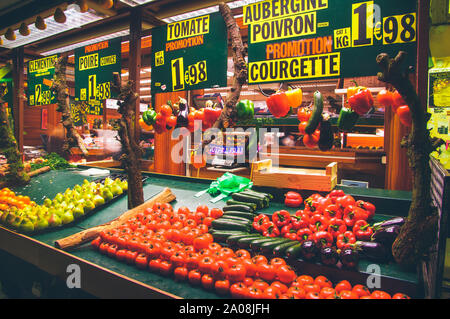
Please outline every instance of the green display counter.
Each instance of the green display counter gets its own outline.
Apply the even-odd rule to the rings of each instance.
[[[16,258],[45,275],[43,281],[57,279],[63,287],[73,273],[72,265],[76,265],[80,275],[81,290],[88,296],[104,298],[221,298],[217,294],[165,277],[139,269],[103,255],[86,245],[67,252],[55,248],[54,244],[56,240],[72,235],[85,229],[108,222],[127,211],[127,197],[122,196],[94,214],[73,226],[32,236],[24,236],[0,226],[0,253],[4,254],[0,258]],[[171,204],[176,208],[184,206],[194,209],[201,204],[206,204],[210,207],[224,207],[225,201],[211,203],[209,193],[198,197],[193,196],[198,192],[207,188],[211,180],[147,173],[144,185],[144,198],[149,199],[168,186],[178,199]],[[56,194],[83,182],[84,179],[94,180],[98,177],[87,177],[81,174],[88,167],[80,167],[61,171],[51,171],[36,177],[25,187],[12,189],[18,194],[26,195],[41,205],[45,197],[53,198]],[[392,216],[406,215],[410,204],[410,193],[368,189],[344,188],[345,192],[353,195],[358,199],[370,200],[377,205],[377,220],[387,219]],[[413,270],[400,269],[397,265],[391,263],[380,265],[382,284],[386,291],[407,293],[414,297],[421,297],[421,290],[417,273]],[[369,263],[364,260],[360,262],[359,271],[346,271],[314,264],[300,263],[297,270],[297,274],[327,274],[332,281],[347,279],[353,284],[359,283],[366,284],[367,277],[371,275]],[[260,189],[266,191],[271,191],[275,196],[274,202],[262,212],[270,214],[285,207],[281,202],[284,190]],[[9,268],[11,276],[21,276]],[[6,260],[1,267],[8,268]],[[5,274],[0,272],[0,282]],[[40,278],[33,278],[35,282]],[[40,284],[46,288],[45,283]]]

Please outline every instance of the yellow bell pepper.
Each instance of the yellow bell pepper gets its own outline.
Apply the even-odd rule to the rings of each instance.
[[[302,102],[302,98],[303,94],[301,88],[296,88],[298,89],[290,90],[286,91],[285,93],[288,99],[289,105],[290,107],[295,108],[301,106]]]

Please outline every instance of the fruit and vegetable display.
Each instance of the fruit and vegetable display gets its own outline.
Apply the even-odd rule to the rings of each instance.
[[[293,109],[299,107],[302,103],[303,94],[302,89],[298,88],[293,90],[283,91],[279,91],[267,97],[266,102],[268,108],[271,114],[276,118],[282,118],[287,116],[291,114]]]
[[[223,209],[224,213],[223,217],[213,222],[210,232],[218,242],[225,242],[230,246],[279,257],[283,257],[294,260],[299,259],[309,262],[319,262],[325,265],[352,269],[356,269],[361,258],[380,263],[391,261],[391,246],[405,220],[400,217],[377,223],[371,223],[375,214],[376,208],[373,204],[362,200],[356,200],[350,195],[345,194],[342,190],[333,190],[325,196],[314,194],[303,200],[300,194],[292,191],[285,194],[285,206],[299,208],[303,202],[304,208],[298,210],[293,214],[286,210],[278,210],[270,216],[265,214],[257,214],[257,210],[266,207],[270,199],[269,195],[249,190],[235,195]],[[246,198],[246,193],[255,196],[250,199]]]
[[[148,271],[213,292],[225,297],[240,298],[318,299],[409,299],[410,297],[402,293],[390,294],[381,290],[370,291],[367,287],[359,284],[353,286],[345,279],[334,284],[325,276],[298,275],[283,257],[270,257],[244,249],[218,243],[215,236],[210,232],[212,227],[227,216],[232,209],[241,209],[235,211],[251,214],[253,206],[237,204],[227,205],[229,208],[224,211],[216,208],[209,209],[206,205],[200,205],[193,212],[184,205],[176,210],[169,204],[155,203],[152,207],[145,210],[118,227],[104,231],[90,244],[101,253],[122,262],[135,266],[139,269]],[[229,235],[240,230],[229,230]]]
[[[50,154],[43,156],[45,157],[35,159],[30,161],[30,170],[33,171],[39,169],[43,167],[48,166],[53,170],[60,170],[68,168],[73,167],[73,165],[56,153],[50,153]]]
[[[84,180],[82,185],[76,185],[71,189],[68,187],[64,193],[58,193],[53,199],[45,198],[42,205],[38,205],[27,196],[15,195],[10,189],[3,189],[0,193],[0,223],[5,226],[23,233],[34,233],[46,230],[52,230],[58,227],[68,225],[94,212],[99,207],[123,194],[128,188],[128,184],[126,179],[118,177],[114,179],[107,177],[100,182]]]

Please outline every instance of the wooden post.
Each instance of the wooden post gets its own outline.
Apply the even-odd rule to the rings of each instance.
[[[425,111],[427,109],[428,93],[428,66],[429,44],[429,32],[430,0],[418,0],[417,43],[417,51],[416,74],[416,89],[419,95],[421,105],[425,107]]]
[[[24,90],[24,47],[19,47],[13,50],[13,65],[14,97],[13,104],[14,112],[13,110],[14,118],[14,131],[15,137],[17,141],[19,153],[23,153],[24,139],[23,140],[24,122],[24,104],[23,100]]]
[[[130,19],[130,25],[129,62],[128,66],[129,70],[129,81],[132,81],[131,88],[134,93],[135,92],[140,93],[140,82],[141,60],[141,44],[142,22],[142,12],[139,8],[131,10]],[[140,99],[136,99],[135,110],[134,129],[132,133],[134,136],[136,143],[139,143],[140,135],[139,117],[140,113]]]

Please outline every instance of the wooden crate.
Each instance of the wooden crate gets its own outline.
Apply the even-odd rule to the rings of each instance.
[[[294,168],[278,167],[273,167],[271,158],[264,160],[252,163],[251,179],[255,186],[266,186],[278,188],[283,188],[303,190],[326,191],[331,191],[337,184],[337,163],[335,162],[330,163],[325,169]]]

